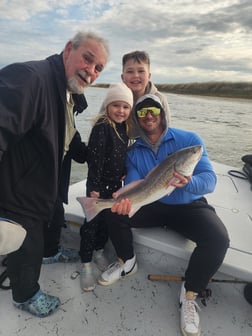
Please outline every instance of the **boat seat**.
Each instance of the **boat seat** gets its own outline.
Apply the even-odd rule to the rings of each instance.
[[[178,234],[168,229],[160,228],[134,228],[133,231],[134,242],[144,246],[161,252],[170,255],[177,257],[184,260],[189,260],[191,254],[194,248],[195,244],[191,241],[182,237]],[[229,248],[223,263],[219,271],[222,273],[235,278],[252,282],[252,266],[250,271],[248,270],[247,265],[252,265],[252,255],[231,248]],[[71,213],[66,211],[65,218],[68,225],[73,231],[78,232],[84,220],[81,208],[76,201],[76,209]]]
[[[208,195],[209,202],[215,206],[218,215],[222,218],[228,229],[231,241],[230,246],[228,250],[223,263],[220,268],[220,272],[232,277],[252,282],[252,247],[251,243],[252,235],[251,227],[252,223],[251,205],[249,196],[251,192],[247,181],[239,180],[235,181],[225,174],[218,175],[219,183],[214,195]],[[195,245],[193,242],[182,237],[173,231],[162,228],[133,228],[133,235],[135,243],[148,247],[166,254],[172,255],[188,261]],[[79,226],[83,224],[84,218],[82,209],[75,197],[80,196],[80,190],[85,190],[85,181],[81,181],[70,186],[70,200],[69,205],[65,205],[65,216],[67,221],[72,229],[79,233]],[[237,203],[239,195],[238,191],[242,183],[243,192],[247,191],[248,197],[244,197],[243,202]],[[230,200],[230,195],[232,195],[233,204]],[[215,203],[217,198],[219,204]]]

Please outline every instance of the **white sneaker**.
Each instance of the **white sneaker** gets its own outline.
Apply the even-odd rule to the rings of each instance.
[[[184,282],[183,282],[180,295],[180,311],[181,317],[180,315],[181,330],[183,335],[186,336],[200,336],[201,332],[200,327],[200,321],[198,312],[200,309],[198,305],[195,300],[196,300],[197,295],[198,294],[191,291],[186,292],[184,285]]]
[[[92,264],[90,263],[83,263],[81,264],[80,279],[80,286],[82,290],[87,291],[93,291],[96,285],[96,280],[94,274],[93,275]]]
[[[98,283],[105,286],[110,285],[114,283],[120,279],[133,274],[137,272],[137,267],[136,256],[134,256],[134,257],[126,261],[125,263],[120,259],[116,262],[110,265],[106,271],[102,273],[99,279],[98,278]]]
[[[104,251],[103,249],[99,249],[101,250],[94,251],[93,260],[96,264],[98,268],[100,271],[104,271],[108,268],[109,264],[109,263],[105,255],[104,256]]]

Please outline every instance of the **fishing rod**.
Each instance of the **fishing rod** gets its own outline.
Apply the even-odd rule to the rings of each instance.
[[[183,281],[186,279],[182,276],[168,275],[150,274],[149,273],[148,278],[149,280],[156,281]],[[234,279],[230,280],[226,279],[216,279],[212,278],[209,282],[223,283],[238,284],[251,284],[252,282],[250,281],[240,280]]]
[[[149,274],[147,279],[154,281],[184,281],[185,277],[182,276],[170,275]],[[210,282],[236,284],[241,284],[252,285],[252,282],[240,280],[232,279],[233,280],[221,279],[216,279],[212,278],[208,281]],[[206,299],[213,295],[211,289],[206,288],[208,289],[202,290],[199,294],[199,296],[203,305],[206,306]],[[248,288],[247,293],[243,293],[246,299],[249,303],[252,302],[250,297],[251,293],[251,288]]]

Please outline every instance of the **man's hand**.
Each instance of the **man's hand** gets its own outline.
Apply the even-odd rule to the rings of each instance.
[[[111,211],[120,215],[128,215],[131,209],[131,204],[132,204],[130,200],[126,198],[127,199],[123,199],[119,202],[117,202],[112,206]]]
[[[172,185],[179,188],[183,187],[189,183],[191,179],[191,176],[184,176],[176,172],[175,171],[173,175],[176,179],[177,180],[173,182]]]

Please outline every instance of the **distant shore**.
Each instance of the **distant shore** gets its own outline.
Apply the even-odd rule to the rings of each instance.
[[[206,82],[202,83],[198,82],[198,83],[171,84],[155,84],[159,91],[168,93],[196,95],[207,96],[224,97],[231,98],[252,99],[252,82]],[[110,84],[97,84],[92,87],[100,87],[107,88]]]

